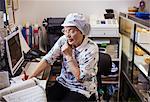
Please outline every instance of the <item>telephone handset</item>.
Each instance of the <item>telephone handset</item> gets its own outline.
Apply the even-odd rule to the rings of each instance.
[[[68,40],[67,43],[73,50],[74,46],[70,44],[69,44]]]
[[[72,47],[72,44],[71,46],[67,40],[67,44],[71,47]]]
[[[31,60],[36,58],[40,58],[40,57],[45,55],[46,53],[41,51],[38,49],[34,49],[30,50],[28,53],[24,53],[24,54],[25,59],[30,59]]]

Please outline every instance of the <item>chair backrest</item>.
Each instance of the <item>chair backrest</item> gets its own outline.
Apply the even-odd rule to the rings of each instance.
[[[100,51],[99,55],[99,59],[98,68],[98,74],[105,75],[106,76],[110,74],[111,72],[112,64],[112,60],[110,55],[106,53],[101,53]]]
[[[112,64],[112,60],[110,55],[106,53],[101,53],[100,51],[99,56],[98,69],[97,76],[98,86],[98,90],[97,88],[99,97],[101,96],[101,92],[100,91],[102,87],[102,84],[101,75],[105,75],[106,76],[110,74],[111,72]]]

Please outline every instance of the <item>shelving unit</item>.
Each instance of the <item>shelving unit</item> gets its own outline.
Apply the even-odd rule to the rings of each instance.
[[[122,43],[122,39],[120,34],[111,36],[113,34],[109,35],[105,34],[107,35],[105,36],[100,32],[99,34],[95,34],[97,35],[95,36],[91,34],[90,34],[89,38],[96,42],[98,45],[100,49],[100,52],[102,48],[103,50],[104,48],[103,44],[105,45],[106,43],[106,51],[102,51],[103,52],[107,53],[111,56],[112,60],[112,62],[116,65],[117,69],[117,71],[116,72],[112,74],[107,76],[101,75],[102,81],[102,85],[105,86],[112,85],[114,86],[116,90],[115,93],[116,93],[115,96],[113,94],[112,98],[113,96],[113,101],[119,101],[120,84],[120,80],[121,64],[121,59]],[[117,49],[117,51],[113,50],[113,52],[111,48]],[[107,48],[108,46],[108,50]]]
[[[124,100],[128,101],[149,102],[150,100],[150,64],[148,64],[145,62],[145,58],[148,57],[150,57],[150,43],[148,40],[143,42],[142,41],[139,37],[145,37],[141,34],[144,32],[144,36],[146,32],[146,34],[150,34],[150,20],[145,20],[135,17],[135,15],[129,15],[124,13],[120,13],[119,20],[120,28],[119,30],[122,35],[124,39],[122,40],[129,40],[129,46],[126,47],[126,43],[124,42],[123,41],[123,45],[122,68],[121,75],[122,73],[121,80],[121,90],[120,92],[121,100],[126,101]],[[140,53],[136,51],[137,47],[140,51]],[[137,30],[142,29],[140,32]],[[125,93],[125,89],[129,91],[127,91]],[[126,24],[124,23],[125,21],[126,23]],[[145,38],[144,40],[146,40]]]

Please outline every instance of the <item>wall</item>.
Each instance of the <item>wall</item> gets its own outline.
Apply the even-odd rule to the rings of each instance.
[[[19,9],[16,13],[16,16],[17,24],[22,24],[23,21],[27,21],[33,23],[41,23],[44,18],[51,17],[65,17],[68,13],[73,12],[79,12],[84,14],[87,16],[95,14],[102,15],[105,9],[106,8],[110,8],[114,9],[118,14],[119,11],[123,12],[127,12],[127,8],[130,6],[138,5],[139,0],[19,0]]]

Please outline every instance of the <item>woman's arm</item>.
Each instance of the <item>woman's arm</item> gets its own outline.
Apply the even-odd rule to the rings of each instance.
[[[78,66],[77,61],[73,58],[72,51],[73,50],[71,46],[70,45],[66,43],[66,44],[63,45],[62,50],[63,54],[65,57],[67,61],[68,67],[69,65],[69,69],[78,81],[79,79],[80,81],[80,68]]]
[[[78,65],[76,60],[72,58],[74,57],[70,56],[66,56],[67,63],[69,67],[69,69],[78,81],[80,80],[80,68],[78,66],[80,65]]]
[[[61,53],[61,46],[65,43],[66,39],[66,38],[67,37],[64,36],[60,37],[52,48],[48,53],[48,55],[47,53],[39,63],[37,66],[37,70],[33,73],[34,74],[28,77],[30,78],[38,76],[42,71],[43,71],[47,68],[51,68],[51,64],[52,66],[53,64],[57,59],[60,55]]]
[[[49,63],[45,60],[41,60],[36,67],[38,69],[30,76],[29,77],[29,78],[36,77],[37,76],[47,68],[51,68],[50,64],[47,64]]]

